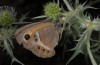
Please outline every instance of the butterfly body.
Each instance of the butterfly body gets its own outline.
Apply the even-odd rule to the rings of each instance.
[[[38,23],[34,23],[26,25],[18,29],[15,34],[17,42],[21,45],[23,45],[23,47],[29,50],[34,54],[39,57],[43,58],[47,58],[51,57],[55,55],[55,51],[54,48],[58,45],[59,37],[59,33],[56,28],[54,24],[49,22],[36,22]]]

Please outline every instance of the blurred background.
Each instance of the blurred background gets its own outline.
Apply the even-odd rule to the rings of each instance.
[[[36,56],[29,51],[25,49],[21,46],[18,45],[15,39],[13,40],[14,42],[15,49],[13,50],[14,52],[15,57],[17,58],[26,65],[66,65],[66,61],[70,58],[73,52],[65,52],[63,46],[60,46],[60,42],[64,40],[62,39],[59,43],[59,45],[55,48],[56,52],[56,55],[53,57],[45,59],[40,58]],[[43,14],[43,5],[44,5],[49,2],[51,2],[54,0],[0,0],[0,6],[9,6],[14,7],[16,12],[17,12],[17,16],[16,16],[18,20],[22,15],[26,15],[24,14],[28,13],[27,17],[25,21],[33,22],[35,20],[31,20],[32,17],[35,17]],[[91,65],[89,60],[91,59],[85,58],[85,56],[81,54],[80,54],[70,63],[68,64],[71,65]],[[11,64],[11,60],[10,56],[5,52],[7,51],[2,51],[3,49],[4,48],[0,47],[0,65],[9,65]],[[92,16],[92,18],[96,17],[94,18],[98,17],[96,16],[100,17],[100,9],[88,9],[84,12],[87,13]],[[74,42],[72,41],[73,44],[69,44],[67,45],[68,47],[66,48],[70,49],[68,48],[73,48],[74,46]],[[82,3],[86,1],[89,2],[94,0],[80,0],[80,3]],[[100,8],[100,4],[99,6],[100,3],[98,3],[92,6],[99,8]],[[65,6],[62,0],[60,0],[60,2],[63,6],[65,9]],[[19,64],[15,62],[14,61],[13,65],[21,65]],[[70,38],[69,36],[70,40],[72,40],[71,36]],[[66,43],[68,43],[67,41]]]

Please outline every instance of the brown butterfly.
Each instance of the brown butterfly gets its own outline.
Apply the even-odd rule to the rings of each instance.
[[[55,24],[54,24],[50,22],[35,22],[37,23],[32,23],[24,26],[18,29],[15,34],[17,42],[21,45],[23,45],[23,47],[29,50],[34,54],[39,57],[43,58],[47,58],[51,57],[55,55],[55,51],[54,48],[58,45],[59,37],[60,36],[59,33],[58,29],[56,28]]]

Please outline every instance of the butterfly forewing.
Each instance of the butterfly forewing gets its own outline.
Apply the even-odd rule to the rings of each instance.
[[[47,22],[37,22],[39,23],[35,23],[29,24],[18,29],[15,34],[16,35],[16,39],[18,43],[23,45],[23,47],[29,50],[34,54],[39,57],[46,58],[48,58],[54,56],[55,52],[54,48],[56,48],[54,47],[58,44],[59,38],[59,33],[56,29],[53,23]]]

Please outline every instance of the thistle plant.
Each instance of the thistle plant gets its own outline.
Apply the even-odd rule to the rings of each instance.
[[[14,56],[13,52],[14,46],[13,45],[13,41],[12,41],[14,37],[14,35],[16,28],[14,27],[12,27],[13,21],[14,23],[16,19],[15,16],[16,14],[13,8],[12,7],[4,6],[5,7],[1,7],[0,10],[0,46],[2,46],[4,51],[6,51],[9,56],[11,57],[12,61],[11,65],[14,61],[19,63],[23,65],[23,63],[22,63]]]
[[[3,6],[5,7],[1,7],[0,10],[0,26],[10,26],[16,19],[15,20],[16,12],[15,14],[14,9],[7,6]],[[10,9],[10,10],[9,11],[9,9]]]
[[[61,18],[61,12],[62,8],[60,8],[59,1],[57,3],[53,2],[46,3],[44,6],[43,12],[44,10],[44,15],[38,16],[31,19],[44,18],[46,17],[47,19],[45,20],[52,20],[52,22],[54,22],[59,19],[60,16]]]
[[[60,16],[61,8],[60,9],[59,4],[54,3],[50,2],[51,3],[47,3],[44,7],[44,14],[50,18],[54,20],[55,20]]]
[[[46,19],[52,18],[53,19],[60,20],[58,21],[63,22],[62,30],[64,31],[67,30],[66,27],[66,25],[68,25],[70,29],[69,30],[73,33],[71,34],[75,34],[72,32],[74,31],[78,34],[71,37],[74,37],[75,38],[74,41],[75,41],[76,45],[73,49],[70,49],[70,51],[74,51],[73,55],[71,57],[68,61],[67,64],[73,60],[77,55],[81,53],[87,55],[88,55],[89,59],[90,58],[92,65],[99,65],[100,63],[100,59],[97,57],[100,57],[100,54],[98,55],[95,53],[98,51],[100,53],[99,48],[100,50],[100,33],[99,36],[98,34],[99,38],[98,40],[95,40],[91,38],[92,32],[97,31],[99,32],[100,30],[100,18],[97,18],[99,17],[93,19],[92,21],[91,16],[88,15],[88,16],[85,14],[83,14],[85,10],[89,8],[96,9],[96,8],[90,6],[98,2],[100,2],[100,0],[93,1],[93,3],[91,2],[88,4],[86,4],[86,2],[82,4],[79,3],[79,0],[75,0],[75,2],[74,2],[71,0],[63,0],[63,1],[66,6],[66,8],[65,9],[63,8],[58,7],[58,5],[55,9],[51,7],[54,6],[55,6],[55,2],[52,2],[52,6],[51,4],[50,6],[51,2],[44,6],[44,8],[48,8],[46,9],[44,9],[44,14],[46,14],[41,16],[35,17],[32,19],[37,18],[42,18],[46,17]],[[59,10],[59,12],[54,12],[57,10]],[[58,13],[59,14],[59,18],[55,18],[58,17]],[[77,37],[80,39],[76,39],[75,37]],[[72,27],[75,28],[73,31]],[[64,10],[66,9],[68,9],[68,11]],[[57,16],[55,16],[53,15],[57,14]],[[59,3],[59,0],[58,1],[57,3]],[[67,43],[62,42],[65,44]],[[52,12],[53,10],[53,14]]]

